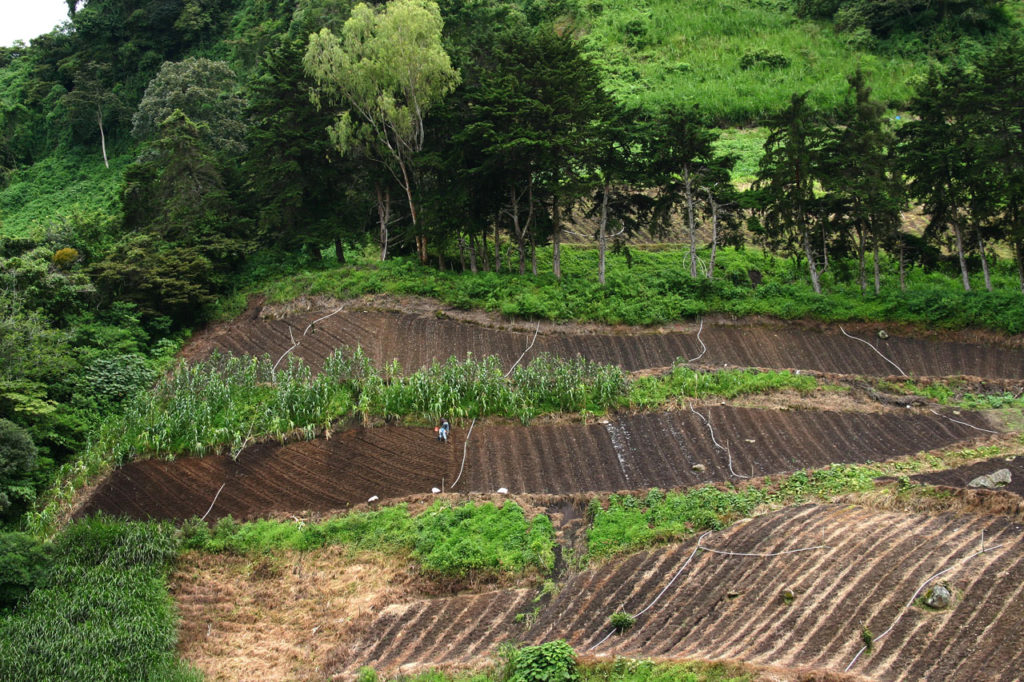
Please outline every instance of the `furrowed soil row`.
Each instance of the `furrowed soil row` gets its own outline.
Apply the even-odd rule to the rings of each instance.
[[[406,370],[422,367],[433,360],[497,355],[508,368],[532,340],[532,332],[515,332],[421,314],[347,310],[319,323],[303,338],[303,330],[323,313],[307,313],[282,320],[254,319],[243,324],[235,323],[222,332],[213,329],[184,351],[187,358],[205,357],[215,349],[239,354],[268,355],[276,360],[292,346],[292,337],[300,344],[291,352],[319,370],[325,357],[339,346],[361,347],[379,366],[396,358]],[[844,336],[836,326],[822,330],[750,323],[727,324],[708,322],[700,334],[708,350],[698,363],[705,366],[754,367],[809,370],[886,377],[897,373],[895,369],[864,343]],[[633,331],[626,333],[562,333],[545,329],[523,361],[543,352],[563,357],[582,356],[593,361],[618,365],[629,371],[669,366],[676,360],[696,357],[702,350],[694,331]],[[1024,379],[1024,349],[995,347],[978,343],[935,340],[893,335],[883,340],[872,334],[865,339],[910,375],[926,376],[964,375],[1005,379]]]
[[[243,450],[236,461],[227,456],[135,461],[114,471],[95,491],[78,515],[102,512],[134,518],[179,519],[203,515],[221,484],[225,487],[207,518],[212,521],[230,513],[235,519],[253,519],[275,512],[330,511],[361,503],[375,495],[382,499],[424,493],[455,479],[461,463],[464,432],[456,431],[448,444],[438,442],[430,429],[402,427],[353,428],[330,438],[286,444],[259,444]],[[479,425],[472,433],[459,492],[493,492],[503,487],[514,493],[561,493],[611,491],[655,487],[672,488],[732,480],[726,452],[715,447],[701,418],[687,411],[625,415],[596,424],[545,424],[534,426]],[[878,461],[939,448],[978,437],[976,430],[929,413],[833,413],[714,407],[703,411],[712,421],[719,443],[727,444],[737,474],[762,476],[839,463]]]
[[[1000,518],[971,515],[930,517],[877,512],[858,507],[806,505],[766,515],[705,538],[705,546],[734,552],[769,553],[827,543],[828,548],[767,558],[728,556],[699,552],[654,607],[639,618],[635,628],[609,639],[590,654],[660,658],[742,659],[752,663],[842,671],[861,647],[860,630],[865,625],[877,636],[893,625],[918,585],[938,571],[956,565],[943,579],[954,592],[952,607],[939,612],[913,605],[887,637],[875,643],[873,655],[860,658],[851,672],[877,679],[1010,679],[1019,673],[1019,636],[1024,623],[1024,545],[1019,528]],[[412,655],[402,636],[385,645],[377,640],[346,666],[350,672],[367,663],[389,673],[406,664],[429,665],[476,663],[506,638],[534,644],[563,636],[582,653],[608,634],[607,616],[618,610],[636,613],[659,593],[694,550],[695,539],[682,545],[633,555],[570,579],[531,628],[515,623],[514,614],[529,603],[521,594],[501,593],[452,599],[475,599],[487,604],[491,619],[476,623],[472,634],[481,644],[471,651],[443,646],[447,625],[410,616],[397,632],[415,631],[422,640],[443,643]],[[1004,546],[962,563],[977,547],[983,530],[989,547]],[[779,596],[787,587],[796,594],[790,603]],[[413,606],[403,612],[421,614],[424,608]],[[436,612],[444,608],[436,599],[429,608]],[[369,632],[389,631],[375,626]]]

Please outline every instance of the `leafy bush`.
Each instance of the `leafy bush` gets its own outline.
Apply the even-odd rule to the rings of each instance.
[[[632,628],[636,622],[636,617],[626,612],[619,611],[612,614],[609,618],[609,623],[615,631],[621,633]]]
[[[489,502],[478,506],[471,503],[454,507],[439,501],[417,517],[417,537],[415,553],[425,570],[441,574],[464,576],[471,572],[489,573],[518,572],[532,566],[544,572],[550,571],[554,564],[554,529],[548,517],[540,514],[527,523],[522,507],[508,500],[499,508]]]
[[[740,68],[746,70],[757,67],[763,67],[770,70],[787,68],[790,64],[790,60],[786,57],[778,53],[762,49],[746,53],[740,60]]]
[[[575,682],[580,679],[575,652],[565,640],[554,640],[543,644],[507,650],[505,672],[503,679],[509,682]]]
[[[11,607],[29,595],[34,587],[43,577],[48,569],[50,560],[50,548],[34,537],[23,533],[0,533],[0,609]]]
[[[56,251],[53,256],[53,264],[60,269],[65,270],[71,267],[71,265],[79,259],[79,253],[76,249],[66,247]]]
[[[36,448],[31,438],[26,431],[7,419],[0,419],[0,518],[16,502],[28,502],[35,497],[30,476],[36,465]]]

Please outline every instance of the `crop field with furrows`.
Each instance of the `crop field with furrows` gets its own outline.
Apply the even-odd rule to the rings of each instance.
[[[903,373],[919,376],[965,375],[997,379],[1024,379],[1024,347],[997,347],[967,340],[967,335],[950,335],[951,341],[894,333],[883,339],[876,335],[881,326],[846,326],[846,331],[865,340],[848,339],[837,325],[802,326],[754,321],[716,322],[709,320],[702,325],[688,324],[660,330],[587,327],[584,333],[570,325],[545,325],[523,362],[542,352],[567,358],[579,355],[595,362],[613,364],[630,371],[669,366],[678,359],[695,359],[697,365],[809,370],[871,376],[888,376]],[[509,367],[530,344],[534,331],[515,331],[418,312],[360,310],[355,306],[318,322],[310,328],[310,323],[333,311],[297,314],[280,319],[264,319],[257,316],[243,325],[235,323],[206,331],[185,351],[189,358],[205,357],[215,350],[237,354],[281,356],[289,351],[317,369],[329,354],[341,346],[360,347],[379,366],[396,359],[407,371],[449,357],[497,355]]]
[[[387,608],[368,629],[366,638],[338,663],[350,672],[366,664],[391,673],[402,666],[438,663],[473,665],[507,639],[533,644],[563,637],[582,654],[670,659],[744,660],[755,664],[843,672],[864,645],[864,632],[872,633],[872,647],[853,663],[850,672],[873,679],[1013,679],[1024,667],[1020,636],[1024,623],[1024,546],[1020,527],[998,517],[953,514],[930,516],[884,513],[848,505],[805,505],[766,515],[673,547],[635,554],[574,576],[535,614],[521,592],[507,591],[403,603]],[[903,611],[921,584],[940,571],[953,567],[938,580],[953,592],[952,607],[939,611],[915,602]],[[608,617],[617,610],[637,615],[636,626],[620,634],[609,635]],[[724,555],[709,550],[735,553],[760,556]]]
[[[1024,384],[1024,340],[982,331],[939,332],[861,323],[839,325],[719,317],[652,328],[507,320],[483,311],[439,310],[436,300],[369,297],[346,303],[314,299],[262,308],[254,303],[244,317],[199,332],[180,354],[189,363],[220,353],[304,359],[318,382],[346,390],[344,407],[306,428],[209,445],[206,456],[161,459],[141,448],[77,499],[75,518],[97,515],[174,521],[182,544],[168,584],[180,617],[178,655],[211,679],[368,679],[367,665],[386,680],[432,670],[482,672],[497,680],[510,649],[564,639],[582,660],[735,661],[755,680],[859,679],[940,680],[1019,679],[1024,661],[1024,451],[1020,391]],[[369,389],[323,362],[340,347],[359,347],[378,369],[374,386],[398,390],[418,368],[452,358],[487,358],[497,384],[514,364],[523,370],[540,353],[611,365],[622,383],[613,403],[544,400],[567,388],[544,388],[528,417],[492,411],[455,413],[448,443],[437,440],[430,411],[374,407]],[[231,402],[228,415],[272,409],[261,390],[290,385],[271,369],[253,383],[256,400]],[[793,369],[792,373],[750,372],[757,389],[742,390],[725,368]],[[970,488],[971,480],[1004,468],[1011,476],[994,490]],[[951,605],[933,610],[922,599],[935,584],[950,589]],[[519,543],[534,553],[527,564],[487,553]],[[458,381],[440,372],[438,383],[416,383],[428,397]],[[612,629],[611,615],[636,619],[622,631]],[[235,386],[227,372],[212,387]],[[527,519],[549,534],[525,532]],[[155,411],[154,425],[176,411]]]
[[[212,521],[230,514],[236,519],[258,518],[273,512],[330,511],[358,504],[375,495],[382,499],[425,493],[444,484],[445,492],[493,492],[503,487],[512,493],[572,493],[682,487],[771,475],[841,463],[857,463],[890,459],[969,441],[981,434],[965,420],[987,427],[982,417],[959,415],[956,420],[932,413],[785,411],[715,406],[698,410],[711,424],[715,437],[697,414],[686,410],[625,415],[588,424],[479,425],[466,443],[466,430],[456,428],[449,444],[438,443],[431,429],[406,427],[354,428],[331,437],[282,445],[264,444],[248,447],[235,460],[227,456],[135,461],[114,471],[96,490],[78,514],[106,513],[140,519],[180,519],[203,515],[216,495],[216,504],[207,518]],[[464,443],[466,456],[462,479],[451,489],[461,468]]]

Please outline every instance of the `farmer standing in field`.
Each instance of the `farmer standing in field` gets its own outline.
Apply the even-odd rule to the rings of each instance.
[[[443,418],[440,426],[438,430],[438,439],[442,441],[447,442],[450,429],[450,425],[447,419]]]

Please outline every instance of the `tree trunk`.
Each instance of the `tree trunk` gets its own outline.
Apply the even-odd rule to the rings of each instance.
[[[1019,281],[1022,293],[1024,293],[1024,243],[1017,241],[1015,247]]]
[[[829,266],[829,260],[824,221],[822,221],[821,233],[822,243],[822,251],[823,257],[822,268],[822,272],[828,270]]]
[[[438,265],[439,271],[444,272],[446,269],[446,265],[444,256],[443,249],[439,249],[438,256]]]
[[[899,240],[899,282],[901,291],[906,291],[905,272],[905,247],[902,235],[900,235]]]
[[[107,153],[105,145],[105,136],[103,124],[102,108],[97,105],[97,120],[101,137],[101,146],[104,163],[106,168],[109,169],[109,165]]]
[[[862,226],[857,227],[859,270],[859,282],[862,295],[866,291],[866,274],[865,263],[866,241],[866,233]]]
[[[560,208],[556,197],[552,203],[552,261],[553,273],[556,279],[561,279],[560,246],[561,237]]]
[[[803,245],[808,264],[813,289],[816,294],[821,294],[821,291],[818,272],[811,246],[808,231],[804,229],[803,234]]]
[[[336,257],[336,261],[340,264],[345,264],[345,256],[344,247],[340,236],[335,236],[334,241]]]
[[[712,214],[712,235],[711,248],[709,260],[707,279],[712,280],[714,272],[717,250],[718,203],[714,200],[710,187],[707,190],[708,200]]]
[[[985,248],[984,240],[979,233],[978,240],[979,252],[982,266],[985,286],[987,291],[992,291],[992,287]]]
[[[695,279],[697,275],[696,236],[694,212],[691,178],[688,163],[684,167],[684,175],[685,191],[687,207],[687,215],[690,244],[690,277]]]
[[[874,287],[876,296],[880,294],[880,265],[879,242],[876,234],[873,239],[873,258],[874,280]]]
[[[599,283],[602,287],[605,286],[606,254],[607,240],[606,230],[608,211],[607,211],[610,186],[606,181],[603,190],[601,213],[599,224]]]
[[[405,190],[410,211],[410,216],[416,240],[417,247],[420,263],[425,265],[427,262],[427,244],[425,236],[418,233],[418,224],[415,204],[411,192],[411,182],[404,162],[399,161],[399,165],[402,173],[403,187]]]
[[[500,239],[498,222],[495,220],[494,229],[494,249],[495,253],[494,266],[494,272],[499,272],[501,265]]]
[[[478,272],[477,259],[477,248],[475,235],[470,235],[469,242],[469,249],[470,271],[474,274]]]
[[[530,232],[530,247],[531,261],[532,275],[536,277],[538,273],[536,251],[536,242],[534,234],[532,230]]]
[[[965,291],[971,291],[968,271],[965,258],[964,251],[962,233],[958,221],[954,221],[953,226],[958,258],[962,276],[962,283]]]
[[[379,235],[381,251],[380,261],[386,260],[389,240],[388,226],[390,221],[390,204],[389,189],[385,188],[382,193],[381,186],[376,186],[379,227]]]
[[[322,254],[320,249],[318,245],[312,242],[307,242],[305,247],[308,254],[314,261],[318,263],[322,262]]]
[[[487,232],[484,228],[481,233],[481,256],[483,263],[483,268],[485,272],[489,272],[490,268],[489,251],[487,241]]]

